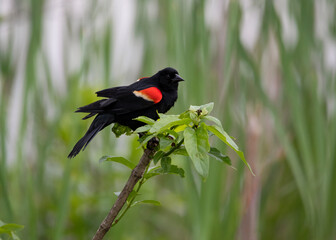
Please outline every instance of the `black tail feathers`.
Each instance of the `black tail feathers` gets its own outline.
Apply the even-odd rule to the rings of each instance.
[[[84,120],[92,117],[96,115],[97,114],[102,113],[106,110],[104,109],[117,101],[115,100],[117,99],[111,98],[107,99],[102,99],[87,105],[82,107],[80,107],[75,111],[78,112],[90,113],[83,118],[82,119]]]
[[[107,126],[114,122],[114,115],[110,114],[98,114],[91,124],[88,130],[84,136],[77,142],[68,156],[68,158],[74,158],[83,148],[83,151],[96,134]]]

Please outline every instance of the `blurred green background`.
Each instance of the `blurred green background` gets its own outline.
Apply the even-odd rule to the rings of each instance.
[[[214,115],[222,120],[224,128],[235,138],[255,172],[255,178],[235,155],[228,150],[236,170],[216,162],[211,162],[210,177],[203,183],[186,160],[177,164],[187,169],[185,179],[170,175],[158,177],[145,185],[140,198],[155,199],[162,203],[161,207],[144,205],[132,208],[125,218],[109,232],[107,239],[200,239],[336,239],[336,233],[336,90],[336,2],[332,0],[254,0],[208,0],[169,1],[159,0],[88,1],[72,0],[33,0],[27,1],[1,0],[0,8],[0,220],[26,226],[18,235],[23,239],[90,239],[116,199],[112,192],[120,191],[131,171],[117,164],[97,162],[102,155],[123,156],[137,163],[141,154],[136,137],[115,138],[108,128],[98,135],[85,151],[72,160],[65,158],[75,143],[85,133],[90,121],[81,121],[82,115],[73,113],[76,108],[95,100],[95,91],[109,87],[128,84],[143,76],[149,76],[167,66],[175,67],[186,81],[180,85],[178,102],[170,112],[178,114],[193,105],[215,102]]]

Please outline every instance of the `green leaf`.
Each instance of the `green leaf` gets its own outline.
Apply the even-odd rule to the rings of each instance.
[[[11,232],[20,230],[24,228],[24,226],[22,225],[12,223],[8,223],[3,225],[2,224],[1,228]]]
[[[133,119],[133,120],[137,120],[138,121],[143,122],[149,125],[153,125],[155,122],[156,121],[152,119],[144,116],[140,116],[138,117]]]
[[[163,169],[159,166],[155,166],[157,167],[150,168],[147,173],[144,174],[144,178],[147,179],[151,178],[151,177],[163,174],[163,172],[157,172],[158,169]]]
[[[200,117],[199,116],[196,112],[192,111],[190,111],[189,116],[192,121],[193,121],[194,125],[198,125],[200,121]]]
[[[170,165],[170,168],[168,172],[166,173],[172,174],[176,174],[182,177],[183,179],[184,177],[184,171],[183,169],[178,167],[179,166],[174,165]]]
[[[184,125],[180,125],[175,128],[174,130],[177,134],[178,133],[185,130],[186,126],[187,127],[189,126],[185,124]]]
[[[231,165],[231,161],[229,157],[223,154],[216,148],[210,148],[210,151],[208,153],[210,156],[219,161],[222,162],[227,163],[225,164]]]
[[[175,140],[178,139],[179,135],[178,134],[175,130],[176,129],[172,130],[168,129],[164,131],[166,132],[175,138]]]
[[[168,172],[170,168],[171,164],[171,158],[166,156],[167,157],[163,157],[161,160],[161,166],[164,171],[164,172]]]
[[[221,128],[222,128],[222,124],[221,124],[220,120],[215,117],[211,116],[206,116],[202,117],[202,119],[214,122],[216,124]]]
[[[160,139],[160,148],[163,152],[164,151],[168,150],[171,146],[171,145],[174,141],[171,139],[167,137],[163,137],[161,138]]]
[[[149,179],[155,176],[162,175],[165,173],[161,172],[163,173],[157,172],[152,172],[150,173],[146,173],[144,176],[145,179]],[[160,168],[162,167],[157,167]]]
[[[210,103],[203,105],[199,106],[195,106],[191,105],[189,109],[191,111],[195,112],[199,110],[202,110],[201,115],[207,115],[213,110],[214,104],[212,101],[211,103]]]
[[[141,201],[137,201],[132,204],[131,207],[141,204],[150,204],[158,206],[162,205],[161,204],[159,201],[153,200],[139,200]]]
[[[165,171],[162,167],[158,166],[153,168],[147,172],[144,176],[147,180],[148,179],[155,176],[159,175],[170,174],[176,174],[182,177],[183,179],[184,175],[184,170],[175,165],[169,165],[169,168],[168,165],[166,170]]]
[[[212,102],[209,103],[201,106],[201,109],[203,109],[207,110],[208,114],[207,112],[208,115],[211,111],[212,113],[212,111],[214,107],[214,103]]]
[[[0,234],[9,234],[12,232],[1,227],[0,228]]]
[[[181,119],[185,118],[189,118],[189,114],[190,110],[188,110],[179,115],[180,120]]]
[[[140,142],[140,147],[144,146],[147,142],[151,140],[155,135],[153,134],[148,134],[150,135],[145,135],[141,137],[138,141]]]
[[[156,152],[156,153],[153,158],[153,162],[155,166],[156,165],[158,161],[162,158],[165,153],[166,152],[160,151]]]
[[[183,148],[182,145],[180,148],[176,149],[173,153],[174,155],[178,155],[189,156],[184,146]]]
[[[242,151],[240,151],[238,147],[235,143],[230,137],[223,129],[218,126],[212,126],[206,125],[207,129],[213,133],[226,144],[235,151],[240,158],[245,164],[249,169],[252,174],[255,175],[252,170],[250,166],[246,160]]]
[[[174,126],[184,125],[185,124],[189,124],[191,121],[192,120],[187,118],[183,119],[180,119],[178,115],[164,115],[160,114],[160,116],[161,118],[156,121],[153,126],[149,131],[149,133],[156,134],[160,133]]]
[[[15,233],[14,232],[18,231],[24,228],[24,226],[22,225],[11,223],[5,223],[1,221],[0,222],[0,234],[8,234],[10,237],[10,239],[14,239],[19,240],[19,239]]]
[[[142,126],[136,129],[134,132],[135,133],[147,132],[151,127],[151,125],[146,125]]]
[[[136,165],[125,158],[121,157],[109,156],[103,156],[99,161],[99,162],[108,161],[116,162],[121,164],[131,169],[134,169]]]
[[[208,152],[210,151],[210,147],[209,138],[208,132],[206,127],[207,127],[205,123],[201,123],[199,127],[196,130],[198,146],[204,148],[206,152]]]
[[[132,133],[132,129],[126,126],[116,123],[115,123],[112,128],[112,132],[115,134],[117,138],[124,134],[129,135],[133,134]]]
[[[211,126],[207,125],[207,129],[213,133],[225,143],[229,146],[236,151],[239,151],[239,149],[235,142],[232,139],[221,127],[215,125]]]
[[[207,131],[204,127],[200,127],[195,130],[189,127],[185,129],[184,134],[184,143],[186,150],[188,153],[194,165],[196,170],[202,177],[206,178],[208,174],[209,168],[209,157],[207,153],[210,149],[209,143],[208,140],[208,135]]]

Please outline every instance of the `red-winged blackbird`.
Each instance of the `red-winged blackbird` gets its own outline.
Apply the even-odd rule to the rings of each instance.
[[[84,120],[97,115],[91,124],[87,132],[76,144],[68,156],[68,158],[73,158],[80,152],[82,148],[85,148],[97,133],[112,123],[118,123],[122,125],[127,126],[134,130],[145,124],[133,119],[139,116],[145,116],[157,120],[158,118],[157,112],[164,113],[168,111],[174,104],[177,98],[178,83],[183,80],[175,69],[169,67],[157,72],[154,76],[142,78],[136,82],[128,86],[123,86],[110,88],[96,92],[97,96],[105,98],[79,108],[76,112],[90,113],[82,119]]]

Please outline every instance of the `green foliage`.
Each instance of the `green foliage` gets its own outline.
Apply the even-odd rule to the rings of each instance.
[[[252,171],[245,159],[243,154],[235,143],[224,130],[220,121],[216,117],[209,116],[214,106],[212,103],[199,106],[190,106],[189,110],[179,115],[173,115],[159,114],[159,119],[155,121],[145,117],[138,117],[136,120],[149,124],[138,128],[133,132],[136,134],[141,132],[143,136],[139,140],[143,147],[153,137],[159,138],[159,147],[153,157],[153,162],[155,166],[159,161],[161,166],[147,168],[137,188],[131,192],[126,202],[127,206],[113,224],[114,225],[120,221],[120,220],[131,207],[141,203],[147,203],[159,205],[158,201],[150,200],[142,200],[134,202],[139,193],[141,186],[149,179],[153,177],[165,174],[176,174],[184,178],[185,173],[184,169],[172,164],[172,156],[175,154],[186,156],[190,158],[196,170],[204,180],[208,177],[209,171],[209,156],[225,164],[232,165],[229,157],[223,154],[216,148],[210,146],[209,139],[209,132],[213,133],[221,140],[236,151],[238,155],[249,168],[252,173]],[[136,166],[123,157],[116,157],[104,156],[99,161],[110,161],[120,163],[132,169]],[[124,130],[124,126],[117,124],[113,128],[113,132],[119,133],[123,132],[126,134],[130,132]],[[209,121],[213,122],[217,125],[207,125]],[[119,192],[115,194],[119,195]]]
[[[104,156],[98,161],[101,162],[107,161],[116,162],[122,164],[127,167],[131,169],[135,168],[136,165],[128,160],[122,157],[105,156]]]
[[[243,153],[238,147],[231,137],[225,132],[220,121],[216,117],[209,116],[214,106],[213,102],[199,106],[190,106],[189,110],[179,115],[173,115],[159,114],[159,119],[155,122],[150,122],[150,125],[146,125],[137,129],[135,132],[137,133],[141,132],[146,133],[140,140],[142,144],[146,143],[153,137],[159,137],[160,141],[160,150],[154,157],[154,163],[157,163],[161,158],[161,166],[163,160],[166,161],[167,153],[171,154],[175,151],[184,151],[183,155],[187,154],[190,158],[197,172],[204,178],[208,177],[209,167],[209,155],[222,162],[231,165],[231,162],[228,157],[222,154],[218,149],[210,148],[208,131],[215,135],[227,145],[234,150],[241,159],[248,167],[252,173],[253,173],[249,165],[246,161]],[[175,147],[180,141],[179,148]],[[209,125],[208,122],[214,123],[214,125]]]
[[[132,133],[132,131],[129,127],[116,123],[115,123],[112,128],[112,132],[114,133],[117,138],[124,134],[129,135],[133,134]]]
[[[10,223],[5,223],[0,220],[0,240],[1,238],[2,240],[1,235],[6,235],[10,238],[9,239],[16,240],[20,240],[20,239],[16,234],[16,232],[21,230],[25,227],[23,226],[18,224]],[[5,238],[7,239],[9,238]]]
[[[221,162],[223,162],[229,165],[231,165],[231,161],[230,159],[227,155],[223,155],[217,148],[212,147],[208,153],[210,156],[217,160]]]
[[[135,201],[132,205],[132,207],[140,204],[150,204],[158,206],[162,205],[161,204],[159,201],[153,200],[141,200],[139,201]]]
[[[145,116],[140,116],[136,118],[135,119],[135,120],[145,123],[149,125],[153,125],[155,122],[154,120]]]
[[[208,176],[209,166],[209,159],[208,154],[207,154],[210,149],[210,147],[208,141],[208,135],[206,129],[202,128],[196,128],[196,130],[192,128],[188,127],[184,130],[184,143],[186,150],[194,165],[197,171],[201,176],[205,178]]]

